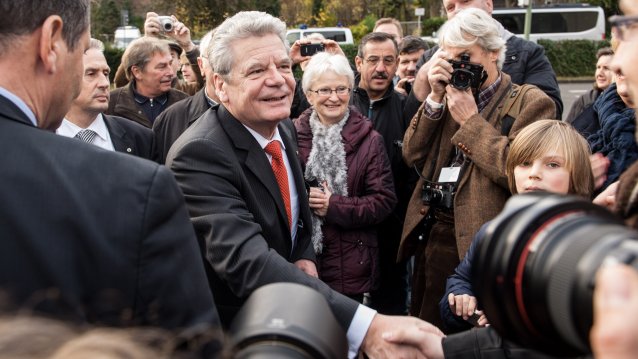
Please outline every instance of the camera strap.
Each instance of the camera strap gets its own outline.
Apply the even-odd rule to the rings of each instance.
[[[523,95],[535,86],[529,84],[517,85],[513,84],[508,92],[509,96],[506,100],[499,114],[499,119],[502,135],[508,135],[514,122],[521,112]]]

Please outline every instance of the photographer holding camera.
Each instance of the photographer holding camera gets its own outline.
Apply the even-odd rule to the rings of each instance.
[[[428,75],[432,91],[406,131],[403,144],[403,156],[407,164],[420,170],[421,177],[409,203],[399,254],[399,261],[415,254],[411,314],[438,325],[442,324],[437,304],[445,290],[445,282],[469,247],[472,237],[482,225],[498,214],[509,196],[505,165],[510,142],[523,127],[539,119],[553,117],[555,112],[554,102],[539,89],[531,85],[519,86],[511,83],[509,76],[501,71],[505,50],[505,41],[499,36],[497,23],[485,11],[466,8],[445,24],[439,32],[441,50]]]

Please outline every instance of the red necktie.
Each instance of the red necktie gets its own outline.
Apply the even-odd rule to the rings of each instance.
[[[265,152],[272,156],[271,166],[278,184],[285,207],[288,219],[288,228],[290,228],[292,219],[289,188],[287,171],[283,159],[279,142],[276,140],[270,142],[265,148]]]

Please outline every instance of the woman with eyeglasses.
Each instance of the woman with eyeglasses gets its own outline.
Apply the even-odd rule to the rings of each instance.
[[[324,52],[313,56],[305,69],[302,81],[302,87],[311,107],[294,121],[298,136],[299,155],[308,185],[309,202],[313,215],[313,244],[317,257],[317,266],[320,278],[332,288],[362,303],[364,293],[374,289],[378,280],[378,244],[377,227],[392,211],[397,202],[390,166],[381,135],[374,130],[372,124],[355,107],[349,107],[350,94],[354,83],[354,74],[347,60],[343,55]]]

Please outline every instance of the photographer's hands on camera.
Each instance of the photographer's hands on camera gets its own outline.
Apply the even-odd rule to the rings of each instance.
[[[303,56],[301,53],[301,49],[302,45],[306,45],[314,43],[310,40],[305,38],[295,41],[291,46],[289,55],[294,64],[300,64],[306,62],[310,60],[312,56]],[[322,45],[323,43],[324,51],[335,54],[340,54],[343,56],[345,56],[344,52],[336,41],[327,39],[320,41]]]
[[[173,23],[171,31],[165,31],[163,25],[160,20],[160,16],[154,12],[147,12],[146,19],[144,25],[144,32],[145,36],[150,36],[159,38],[166,37],[172,38],[184,51],[189,52],[196,48],[191,39],[190,29],[177,19],[174,15],[170,16]]]
[[[430,100],[441,104],[446,103],[449,111],[453,119],[461,126],[474,115],[479,113],[471,88],[464,90],[460,90],[455,88],[450,85],[453,69],[448,60],[449,55],[444,50],[438,50],[429,62],[430,66],[427,75],[428,82],[431,89],[429,96]]]

